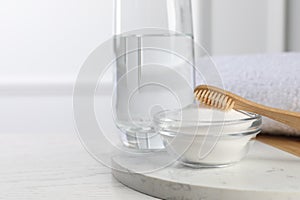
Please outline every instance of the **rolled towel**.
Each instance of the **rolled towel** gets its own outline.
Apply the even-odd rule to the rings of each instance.
[[[300,53],[282,53],[284,54],[237,56],[213,57],[213,61],[214,61],[222,79],[225,89],[255,102],[269,106],[296,112],[300,112]],[[283,124],[267,118],[263,118],[263,125],[262,129],[264,133],[282,135],[287,135],[300,136],[300,130],[296,130]]]

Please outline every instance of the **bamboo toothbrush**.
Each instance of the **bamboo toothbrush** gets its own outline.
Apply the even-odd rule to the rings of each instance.
[[[266,106],[250,101],[239,96],[229,92],[213,86],[205,85],[200,85],[195,88],[194,91],[195,96],[198,101],[207,105],[226,111],[232,109],[242,110],[259,114],[280,122],[290,126],[296,129],[300,130],[300,113],[274,108]]]

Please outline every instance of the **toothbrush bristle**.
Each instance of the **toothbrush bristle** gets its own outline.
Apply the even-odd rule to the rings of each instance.
[[[234,100],[225,94],[207,89],[199,89],[194,92],[195,96],[196,99],[201,103],[205,104],[209,106],[212,106],[219,109],[227,111],[232,109],[233,108],[235,103]]]

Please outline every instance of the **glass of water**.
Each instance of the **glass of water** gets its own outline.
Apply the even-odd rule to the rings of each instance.
[[[152,119],[155,114],[162,110],[180,109],[192,103],[193,101],[193,90],[195,82],[194,63],[194,51],[192,17],[191,0],[115,0],[115,28],[114,49],[116,58],[115,65],[115,80],[113,109],[115,123],[122,133],[121,138],[124,145],[133,148],[143,150],[156,150],[164,148],[162,140],[154,127]]]

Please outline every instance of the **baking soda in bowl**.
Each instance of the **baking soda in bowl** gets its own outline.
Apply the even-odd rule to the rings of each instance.
[[[205,107],[200,107],[196,105],[192,105],[181,110],[171,111],[164,111],[155,115],[154,121],[159,132],[163,139],[166,148],[171,155],[176,157],[176,159],[186,165],[194,167],[212,167],[225,166],[239,161],[246,155],[249,149],[251,139],[255,137],[260,131],[261,121],[261,117],[258,115],[241,111],[232,110],[227,112]]]

